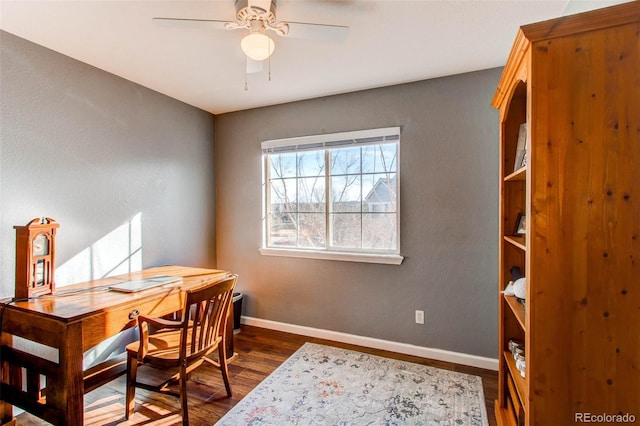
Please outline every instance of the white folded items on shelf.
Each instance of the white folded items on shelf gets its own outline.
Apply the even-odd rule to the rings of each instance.
[[[526,279],[527,278],[523,277],[518,279],[514,282],[510,280],[503,293],[508,296],[514,296],[520,299],[526,299]]]

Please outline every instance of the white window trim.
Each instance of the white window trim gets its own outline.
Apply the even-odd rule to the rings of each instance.
[[[383,264],[399,265],[403,262],[404,257],[400,255],[390,254],[376,254],[348,252],[342,252],[323,250],[324,251],[314,250],[291,249],[269,248],[263,247],[258,250],[262,255],[269,256],[291,257],[296,258],[354,262]]]
[[[266,240],[266,184],[263,180],[263,216],[262,246],[259,250],[261,255],[312,259],[384,264],[399,265],[405,260],[402,255],[394,253],[372,253],[352,251],[319,250],[295,248],[281,248],[267,247]],[[271,140],[261,142],[262,153],[269,153],[277,152],[279,148],[290,147],[294,150],[302,149],[306,146],[317,148],[321,147],[328,148],[334,145],[334,141],[341,141],[342,146],[349,145],[349,141],[354,144],[363,145],[368,143],[362,141],[368,138],[400,135],[400,127],[383,128],[315,135]],[[400,229],[398,225],[398,250],[400,250]],[[399,222],[400,214],[400,201],[398,197],[398,207],[397,213]],[[397,173],[400,173],[398,157]],[[370,142],[377,145],[380,141]],[[263,179],[265,175],[265,169],[263,169]],[[264,160],[262,168],[266,167]]]
[[[355,141],[352,143],[357,143],[356,140],[361,140],[373,137],[382,137],[400,135],[400,127],[390,127],[386,128],[370,129],[364,130],[335,133],[288,138],[264,141],[260,144],[263,151],[267,151],[276,148],[287,147],[291,147],[293,152],[294,147],[301,147],[307,145],[322,145],[336,141]],[[348,145],[348,143],[343,143],[340,145]],[[380,142],[372,142],[376,144]]]

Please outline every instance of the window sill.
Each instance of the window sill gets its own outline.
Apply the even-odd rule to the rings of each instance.
[[[398,255],[385,255],[362,253],[351,253],[332,251],[317,251],[289,249],[263,248],[258,249],[262,255],[271,256],[291,257],[300,258],[326,260],[343,261],[369,263],[384,264],[400,265],[405,257]]]

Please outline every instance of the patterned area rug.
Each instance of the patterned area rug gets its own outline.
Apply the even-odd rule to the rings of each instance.
[[[306,343],[222,418],[216,426],[258,425],[467,425],[488,426],[481,377],[474,376],[322,345]]]

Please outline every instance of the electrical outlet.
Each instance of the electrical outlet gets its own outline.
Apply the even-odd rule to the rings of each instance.
[[[424,311],[422,310],[416,310],[415,313],[415,323],[418,324],[424,324]]]

